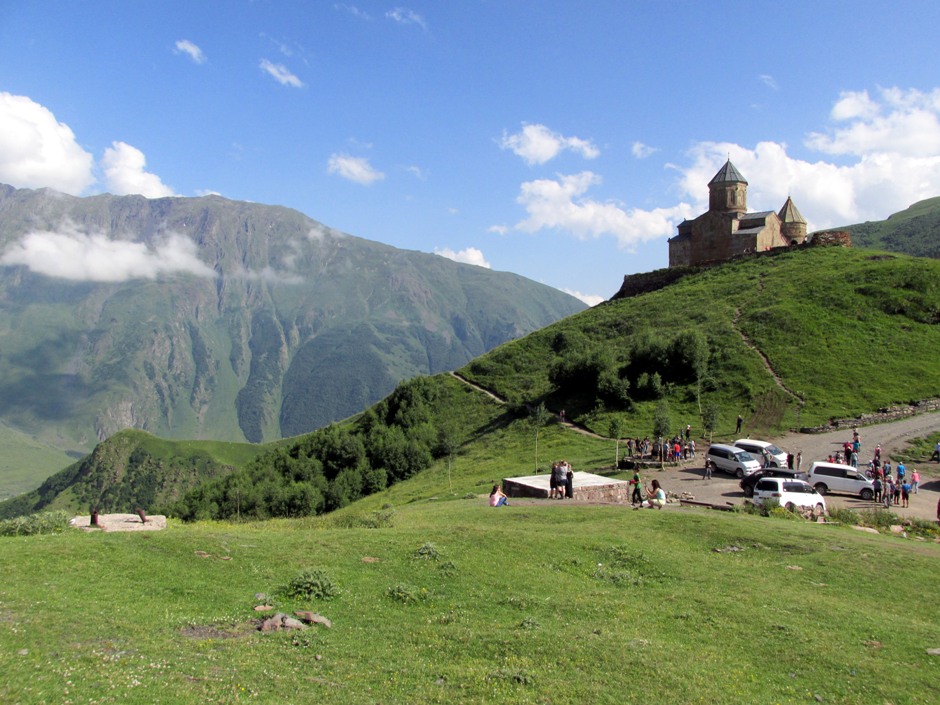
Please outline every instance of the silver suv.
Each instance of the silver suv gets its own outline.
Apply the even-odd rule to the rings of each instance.
[[[712,444],[707,451],[705,462],[711,466],[712,470],[719,470],[742,478],[761,469],[761,464],[748,452],[738,447],[721,444]]]
[[[855,467],[841,464],[815,461],[808,472],[808,480],[819,493],[824,495],[828,492],[841,492],[856,495],[867,501],[874,497],[874,490],[873,481]]]

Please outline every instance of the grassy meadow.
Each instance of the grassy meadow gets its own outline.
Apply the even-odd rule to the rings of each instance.
[[[695,510],[633,511],[625,507],[564,505],[545,502],[490,510],[482,497],[413,501],[374,513],[356,505],[329,517],[244,524],[200,523],[153,533],[79,533],[0,540],[0,703],[300,703],[439,703],[466,702],[548,703],[935,703],[937,659],[925,650],[940,647],[940,605],[930,598],[940,575],[940,545],[865,534],[842,527]],[[263,634],[256,630],[261,602],[285,612],[311,608],[332,620],[333,627]],[[292,599],[281,591],[300,575],[317,571],[338,593],[329,599]]]

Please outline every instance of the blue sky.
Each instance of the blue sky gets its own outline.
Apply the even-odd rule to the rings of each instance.
[[[141,193],[147,196],[220,194],[228,198],[286,205],[345,233],[520,274],[595,302],[616,292],[624,275],[667,266],[667,241],[679,221],[704,211],[708,181],[729,155],[749,183],[749,209],[778,211],[789,194],[814,229],[884,218],[918,200],[940,195],[940,61],[936,31],[940,24],[940,2],[650,2],[493,0],[416,2],[331,1],[109,2],[80,3],[0,0],[0,182],[26,188],[49,186],[76,195]]]

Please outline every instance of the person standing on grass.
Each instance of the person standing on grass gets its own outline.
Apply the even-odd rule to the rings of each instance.
[[[743,419],[740,413],[737,417],[736,426],[736,434],[741,432],[742,427],[743,423]]]
[[[912,470],[911,479],[911,488],[914,494],[918,494],[920,477],[919,473],[916,468]]]

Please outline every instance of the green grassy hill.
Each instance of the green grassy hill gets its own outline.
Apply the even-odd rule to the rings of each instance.
[[[940,262],[853,248],[817,248],[736,262],[690,276],[658,291],[601,305],[495,349],[458,372],[515,403],[542,401],[603,434],[615,417],[623,420],[625,435],[649,434],[657,409],[667,406],[673,431],[689,423],[701,430],[705,410],[714,406],[720,422],[728,423],[741,413],[752,430],[773,433],[790,427],[819,425],[833,418],[850,417],[889,405],[940,396],[940,324]]]
[[[736,704],[825,702],[846,705],[935,702],[937,630],[940,608],[928,588],[940,579],[940,546],[888,536],[874,536],[835,526],[702,511],[635,512],[622,507],[570,506],[553,503],[491,510],[482,498],[396,503],[370,526],[356,505],[327,518],[242,524],[173,522],[163,533],[85,533],[0,539],[0,701],[28,705],[57,702],[164,703],[485,703]],[[263,616],[309,609],[330,618],[333,627],[263,634],[257,630]],[[253,608],[264,603],[275,609],[260,614]]]
[[[873,221],[840,228],[851,232],[854,246],[881,249],[923,257],[940,258],[940,197],[935,197],[914,204],[903,211],[894,214],[884,221]]]

